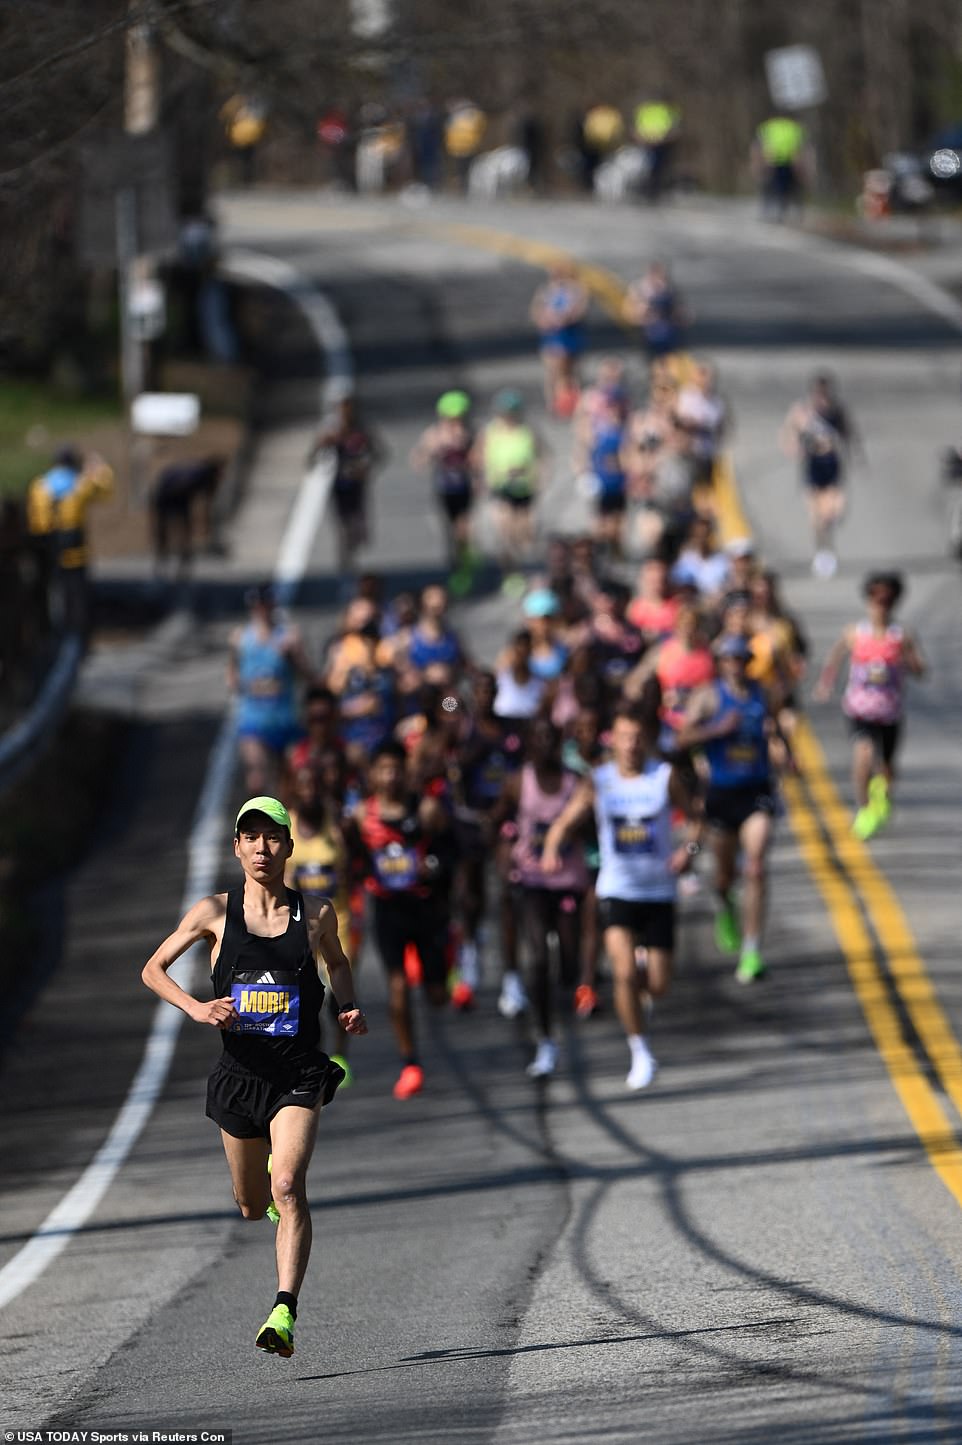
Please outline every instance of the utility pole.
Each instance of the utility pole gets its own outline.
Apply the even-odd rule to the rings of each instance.
[[[143,274],[143,265],[138,266],[140,231],[137,190],[132,176],[127,176],[117,190],[115,215],[120,309],[122,380],[124,400],[128,407],[144,387],[144,355],[142,342],[133,324],[132,294],[137,274]],[[159,108],[159,77],[158,60],[149,22],[148,0],[128,0],[128,24],[125,37],[124,128],[128,136],[142,136],[151,132],[157,124]]]
[[[121,345],[121,372],[123,399],[129,416],[132,404],[143,391],[145,383],[145,356],[142,332],[135,323],[135,288],[153,275],[150,259],[140,256],[141,219],[138,213],[138,192],[134,177],[129,171],[121,180],[116,193],[115,214]],[[159,64],[150,24],[150,0],[128,0],[128,21],[125,38],[124,105],[124,132],[131,137],[146,136],[156,127],[159,113]],[[145,491],[144,474],[148,458],[139,439],[131,432],[129,450],[130,489],[132,497],[142,500]]]

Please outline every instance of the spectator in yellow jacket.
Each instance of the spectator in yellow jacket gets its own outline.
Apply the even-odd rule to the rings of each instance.
[[[100,455],[92,454],[85,458],[75,448],[65,447],[55,455],[53,467],[30,483],[26,497],[27,520],[31,534],[47,539],[52,570],[58,578],[68,627],[85,630],[87,613],[86,574],[88,555],[85,526],[87,510],[91,503],[111,495],[114,484],[114,473]]]

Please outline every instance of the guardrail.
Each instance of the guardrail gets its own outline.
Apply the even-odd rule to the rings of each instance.
[[[55,660],[45,679],[37,697],[25,713],[0,739],[0,791],[8,789],[34,758],[40,745],[66,712],[84,651],[83,637],[78,633],[69,633],[62,640]]]

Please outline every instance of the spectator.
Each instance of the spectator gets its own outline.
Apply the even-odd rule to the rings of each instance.
[[[33,535],[44,538],[48,547],[51,571],[60,592],[63,619],[66,629],[86,634],[89,627],[89,600],[87,570],[89,556],[86,537],[86,516],[89,505],[112,495],[115,475],[101,456],[92,453],[86,458],[74,447],[65,447],[56,453],[53,466],[29,484],[26,501],[28,526]]]
[[[211,548],[213,540],[212,513],[213,501],[225,467],[225,460],[217,456],[172,463],[163,468],[154,482],[150,498],[155,564],[158,573],[162,572],[171,556],[177,559],[179,573],[185,574],[192,559],[195,543],[195,523],[199,518],[205,543]]]

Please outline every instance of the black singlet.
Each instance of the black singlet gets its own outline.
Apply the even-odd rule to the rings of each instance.
[[[290,913],[286,932],[270,939],[249,933],[244,920],[244,886],[228,891],[225,927],[221,949],[211,975],[214,997],[233,997],[239,1018],[223,1035],[224,1055],[255,1073],[270,1073],[272,1068],[316,1053],[320,1043],[319,1015],[325,991],[310,947],[303,896],[295,890],[285,889]]]

